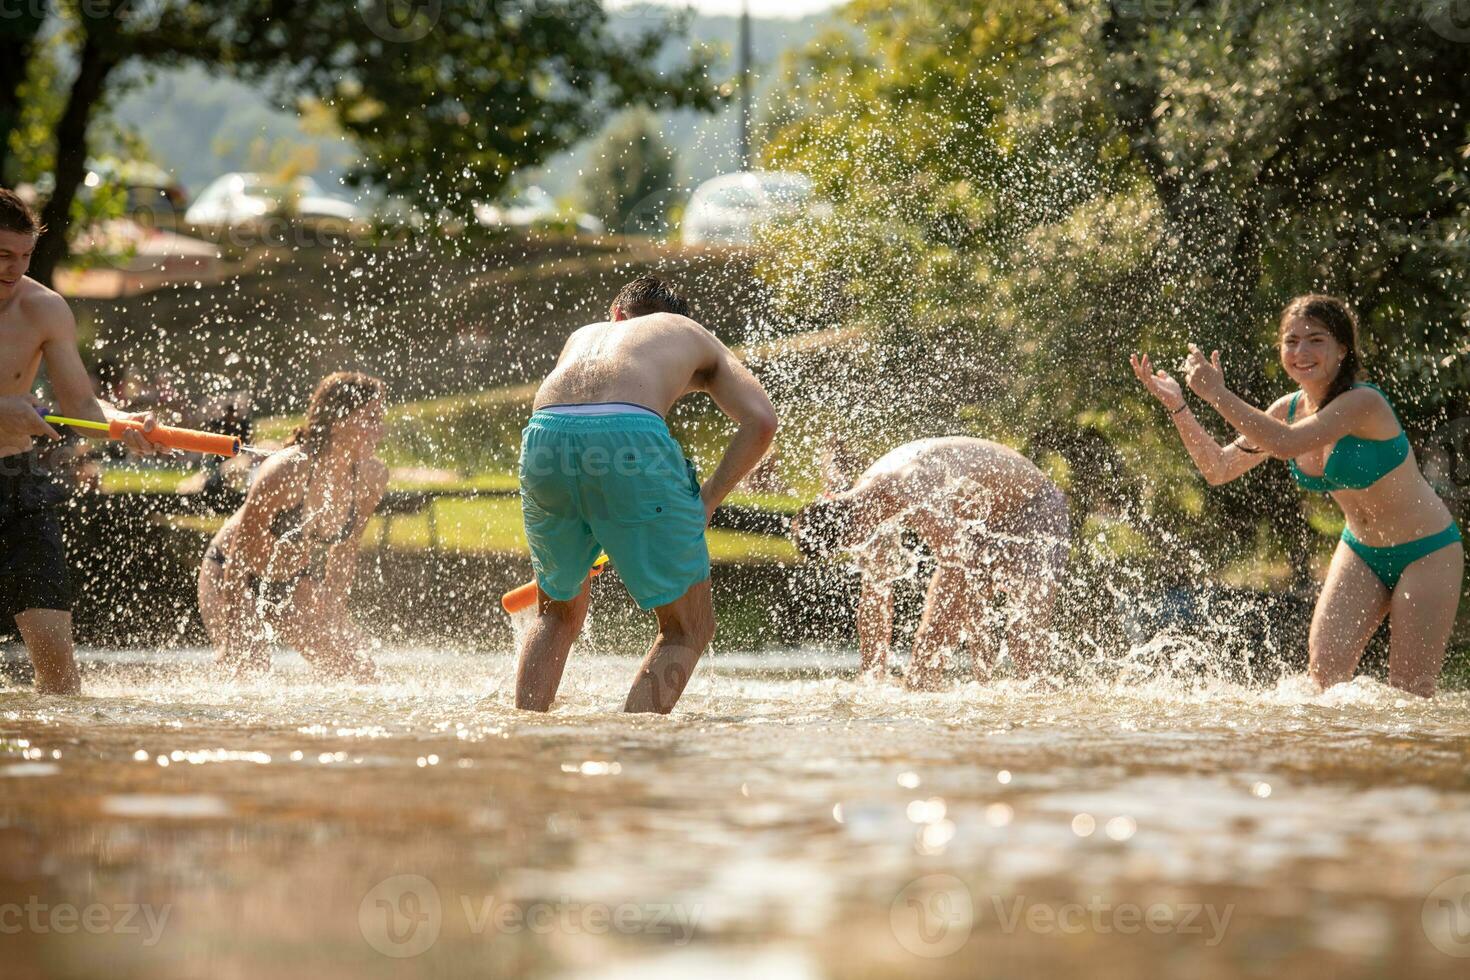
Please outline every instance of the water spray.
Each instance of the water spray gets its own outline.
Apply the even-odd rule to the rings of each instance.
[[[536,581],[532,581],[516,588],[504,594],[502,598],[502,606],[506,613],[514,615],[532,607],[536,600],[538,587]],[[609,560],[606,555],[602,555],[594,562],[588,578],[596,578],[604,571]]]

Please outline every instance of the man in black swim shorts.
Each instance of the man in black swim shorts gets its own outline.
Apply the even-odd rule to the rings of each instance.
[[[66,493],[45,471],[32,449],[32,437],[57,435],[48,425],[32,426],[25,416],[37,407],[30,393],[43,362],[55,397],[65,415],[103,422],[115,417],[137,418],[150,431],[155,423],[151,415],[127,416],[98,401],[77,349],[75,321],[63,297],[25,275],[41,228],[34,212],[12,191],[0,189],[0,615],[20,629],[35,669],[35,689],[39,693],[77,694],[81,688],[73,650],[71,619],[72,594],[56,510]],[[130,430],[123,439],[132,450],[149,456],[158,450],[142,435]]]

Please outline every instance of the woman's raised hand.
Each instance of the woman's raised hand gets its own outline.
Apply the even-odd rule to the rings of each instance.
[[[1208,360],[1198,347],[1191,343],[1185,366],[1187,384],[1192,391],[1204,400],[1213,403],[1216,398],[1226,390],[1219,350],[1213,351]]]
[[[1135,354],[1130,356],[1130,362],[1135,374],[1146,389],[1170,411],[1177,411],[1185,404],[1181,386],[1178,381],[1163,370],[1155,370],[1146,354]]]

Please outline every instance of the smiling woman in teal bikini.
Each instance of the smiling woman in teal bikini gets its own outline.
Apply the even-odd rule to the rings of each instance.
[[[384,386],[379,379],[356,373],[336,373],[321,381],[311,397],[305,422],[288,446],[261,464],[242,507],[229,519],[210,544],[199,570],[199,612],[222,665],[235,672],[267,669],[274,642],[293,647],[314,667],[327,675],[367,680],[375,674],[368,643],[346,609],[361,535],[383,494],[388,468],[374,455],[383,436]]]
[[[1330,296],[1309,295],[1296,298],[1283,309],[1280,327],[1280,362],[1300,390],[1279,399],[1265,412],[1247,403],[1226,388],[1218,351],[1209,358],[1192,345],[1186,366],[1188,386],[1242,435],[1223,447],[1192,416],[1177,380],[1153,368],[1146,354],[1132,358],[1134,370],[1142,383],[1170,412],[1185,446],[1200,472],[1213,486],[1231,481],[1270,457],[1288,460],[1294,477],[1303,490],[1330,493],[1347,521],[1314,612],[1309,639],[1311,676],[1324,688],[1351,679],[1365,646],[1386,614],[1391,621],[1390,684],[1421,696],[1433,695],[1461,595],[1464,555],[1460,531],[1449,511],[1424,478],[1392,406],[1376,386],[1358,382],[1357,320],[1346,303]]]

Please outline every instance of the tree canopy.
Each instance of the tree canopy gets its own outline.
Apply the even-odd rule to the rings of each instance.
[[[437,212],[467,212],[474,202],[493,199],[517,170],[539,162],[589,133],[606,113],[634,103],[709,107],[718,98],[699,51],[671,71],[660,70],[655,57],[671,37],[666,23],[633,38],[613,31],[598,0],[312,0],[55,0],[49,3],[20,5],[43,14],[39,22],[8,22],[0,36],[0,53],[11,59],[0,76],[0,124],[8,127],[0,144],[0,175],[13,139],[23,73],[9,69],[35,61],[47,23],[53,23],[73,72],[48,136],[54,147],[55,189],[42,215],[48,226],[33,267],[45,279],[63,255],[77,186],[82,179],[92,126],[103,113],[109,93],[138,72],[191,64],[265,83],[288,108],[310,98],[325,106],[363,153],[351,177]]]
[[[656,116],[645,110],[636,110],[625,115],[609,128],[596,145],[582,184],[583,207],[603,220],[609,229],[632,233],[653,233],[664,227],[676,180],[674,154],[659,132]]]
[[[809,312],[866,323],[880,342],[875,356],[903,363],[902,384],[883,384],[883,371],[863,377],[860,398],[877,431],[937,407],[1038,447],[1076,445],[1081,433],[1102,431],[1125,451],[1156,437],[1163,424],[1128,372],[1127,353],[1146,348],[1170,364],[1188,340],[1223,350],[1236,389],[1263,403],[1283,391],[1273,350],[1277,313],[1291,295],[1318,290],[1343,294],[1363,315],[1369,369],[1394,395],[1414,436],[1465,413],[1470,389],[1467,156],[1470,140],[1464,96],[1470,46],[1424,8],[1395,11],[1370,1],[1201,2],[1172,5],[1016,0],[978,5],[955,0],[856,0],[846,12],[852,29],[821,38],[790,65],[780,124],[765,150],[768,164],[808,172],[835,206],[833,219],[788,228],[768,270],[796,317]],[[1258,490],[1278,477],[1263,473],[1202,505],[1241,518],[1265,504]],[[1178,497],[1196,497],[1165,480],[1149,482]]]

